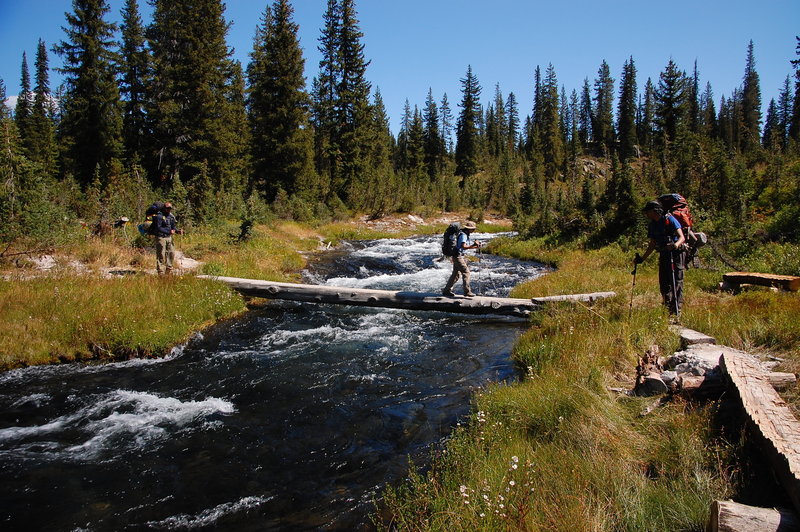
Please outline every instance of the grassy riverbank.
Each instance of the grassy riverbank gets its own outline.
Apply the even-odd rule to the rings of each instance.
[[[242,298],[220,283],[199,279],[190,274],[159,278],[151,274],[155,261],[152,250],[144,250],[117,234],[102,238],[91,238],[57,249],[49,259],[56,265],[45,273],[31,259],[4,264],[6,278],[0,284],[0,371],[30,365],[86,360],[114,360],[132,357],[165,355],[173,346],[186,341],[193,333],[221,319],[235,315],[246,308]],[[320,237],[310,228],[288,222],[255,227],[250,238],[242,242],[231,240],[238,226],[232,222],[177,237],[176,246],[185,254],[201,261],[199,272],[285,281],[296,280],[298,273],[306,264],[305,253],[319,247]]]
[[[412,473],[409,480],[388,490],[384,526],[405,530],[703,530],[712,499],[731,497],[742,488],[738,442],[726,442],[712,429],[715,407],[673,402],[644,417],[639,414],[653,399],[632,398],[609,392],[609,387],[631,388],[636,356],[657,343],[667,355],[677,349],[677,338],[669,331],[667,317],[660,306],[655,259],[639,267],[632,318],[628,319],[632,282],[630,259],[633,255],[615,245],[592,251],[548,247],[543,241],[500,240],[492,244],[493,251],[523,259],[538,260],[558,267],[558,271],[515,288],[513,297],[614,290],[619,296],[590,307],[582,305],[556,305],[533,317],[532,326],[520,339],[513,355],[527,373],[521,383],[491,386],[477,394],[470,418],[458,428],[425,474]],[[721,343],[745,349],[779,349],[788,367],[800,361],[797,317],[800,301],[797,294],[750,293],[734,296],[711,291],[713,279],[719,280],[722,273],[689,269],[683,324],[719,337]]]

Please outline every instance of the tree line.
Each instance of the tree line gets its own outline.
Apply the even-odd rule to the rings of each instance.
[[[762,117],[762,99],[753,43],[748,44],[741,86],[717,100],[710,83],[702,83],[697,63],[688,73],[670,59],[657,80],[647,79],[641,89],[633,56],[623,63],[618,83],[605,60],[592,80],[569,92],[559,83],[554,65],[534,69],[534,102],[521,103],[513,93],[504,94],[498,83],[485,106],[478,76],[469,65],[461,82],[460,100],[454,110],[446,93],[438,99],[430,89],[422,107],[406,102],[398,135],[393,135],[380,91],[368,81],[366,55],[354,0],[328,0],[318,41],[321,56],[316,77],[307,86],[304,60],[290,0],[276,0],[264,9],[247,66],[234,60],[226,39],[228,29],[222,0],[154,0],[152,21],[144,24],[136,0],[126,0],[119,25],[110,21],[107,0],[73,0],[73,12],[66,14],[65,38],[49,50],[61,59],[64,82],[55,92],[50,89],[48,48],[39,40],[31,82],[27,55],[22,56],[21,89],[13,116],[1,105],[0,213],[6,221],[0,228],[4,241],[21,232],[46,232],[66,216],[123,213],[156,193],[180,203],[183,215],[195,223],[211,223],[219,216],[242,216],[255,204],[270,205],[276,213],[305,221],[360,212],[376,215],[398,211],[471,210],[475,218],[489,208],[512,216],[520,230],[533,234],[593,235],[603,241],[614,240],[637,225],[638,208],[646,198],[671,190],[687,196],[702,216],[729,221],[769,217],[766,229],[774,238],[799,238],[791,221],[799,213],[800,67],[793,61],[793,73]],[[0,98],[5,99],[5,87],[0,79]],[[520,106],[532,109],[523,118]]]

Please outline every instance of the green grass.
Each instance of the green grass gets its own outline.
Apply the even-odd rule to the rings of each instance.
[[[658,296],[654,261],[639,268],[632,320],[628,320],[631,288],[631,255],[614,246],[592,251],[550,249],[541,242],[516,242],[508,240],[493,249],[560,266],[556,272],[515,288],[515,297],[577,292],[615,290],[620,295],[592,306],[557,304],[533,316],[530,329],[519,340],[512,355],[525,372],[524,381],[510,385],[492,385],[475,396],[472,417],[453,434],[426,474],[412,472],[408,480],[389,489],[385,498],[386,511],[381,526],[401,530],[633,530],[702,530],[713,499],[729,497],[734,489],[727,468],[732,459],[731,446],[712,434],[711,410],[692,408],[678,400],[642,418],[638,413],[654,399],[631,398],[608,392],[610,386],[632,387],[631,377],[637,356],[656,343],[668,354],[679,346]],[[690,284],[687,296],[700,307],[711,295]]]
[[[107,280],[76,276],[58,276],[0,283],[0,369],[9,369],[22,366],[88,359],[116,359],[131,356],[149,356],[162,355],[171,347],[187,340],[191,333],[220,319],[241,311],[244,307],[242,299],[220,283],[192,278],[139,276]]]

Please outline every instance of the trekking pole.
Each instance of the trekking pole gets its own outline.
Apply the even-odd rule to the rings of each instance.
[[[630,322],[632,315],[632,310],[634,294],[636,282],[636,278],[638,266],[639,262],[635,262],[634,268],[631,273],[633,277],[633,281],[631,291],[630,303],[629,308],[629,316],[628,321]],[[639,256],[637,252],[637,259]]]
[[[675,309],[676,318],[680,319],[680,311],[678,303],[677,290],[675,271],[675,265],[673,255],[671,250],[668,250],[670,260],[672,279],[672,283],[673,301]]]

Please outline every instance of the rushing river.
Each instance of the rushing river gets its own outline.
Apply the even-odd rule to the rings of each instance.
[[[406,475],[410,455],[418,465],[424,463],[432,445],[442,439],[468,410],[470,393],[488,382],[515,378],[509,351],[525,323],[514,319],[465,317],[449,314],[277,303],[225,324],[165,358],[98,365],[68,365],[28,368],[0,374],[0,530],[31,530],[348,530],[371,529],[369,517],[382,486]],[[306,272],[309,282],[341,286],[439,291],[450,273],[450,263],[436,261],[439,238],[363,241],[328,253]],[[473,266],[473,289],[487,295],[507,295],[511,286],[544,272],[536,265],[484,255]]]

